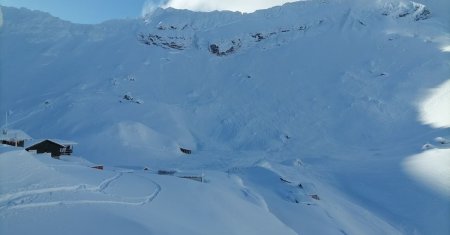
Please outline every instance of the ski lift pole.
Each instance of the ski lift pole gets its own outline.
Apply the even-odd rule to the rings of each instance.
[[[7,134],[8,122],[8,112],[6,112],[5,115],[5,126],[3,130],[3,134],[6,135]]]

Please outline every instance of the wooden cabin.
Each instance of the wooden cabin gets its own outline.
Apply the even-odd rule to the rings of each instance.
[[[30,136],[21,130],[10,130],[4,129],[0,134],[0,138],[1,144],[3,144],[18,147],[24,147],[25,143],[25,141],[33,139]]]
[[[37,154],[48,153],[50,153],[53,158],[55,158],[59,159],[61,155],[71,155],[73,152],[73,147],[76,143],[70,141],[58,140],[51,139],[47,139],[42,141],[41,141],[34,144],[30,146],[25,149],[27,151],[36,151]]]

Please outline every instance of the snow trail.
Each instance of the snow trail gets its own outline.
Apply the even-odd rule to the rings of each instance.
[[[65,205],[94,204],[109,204],[124,205],[137,206],[149,203],[155,199],[159,194],[162,188],[159,184],[152,180],[148,180],[156,187],[155,191],[148,195],[140,198],[140,200],[135,202],[129,199],[123,198],[120,200],[71,200],[65,201],[61,200],[57,201],[37,202],[33,202],[36,196],[44,194],[62,193],[67,192],[77,193],[81,192],[100,193],[106,196],[121,196],[107,193],[105,191],[111,184],[123,176],[123,171],[114,176],[106,179],[96,186],[92,186],[85,184],[70,186],[37,189],[35,190],[27,190],[19,192],[0,195],[0,211],[7,209],[19,209],[54,206]]]

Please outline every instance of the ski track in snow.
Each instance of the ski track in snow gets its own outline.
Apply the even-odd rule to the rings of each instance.
[[[93,204],[111,204],[137,206],[147,204],[154,200],[159,194],[162,188],[159,184],[152,180],[149,180],[156,186],[156,190],[152,193],[142,198],[142,201],[134,202],[123,200],[120,201],[116,200],[84,200],[62,201],[55,201],[32,203],[33,199],[38,195],[62,192],[84,192],[101,193],[107,195],[114,196],[113,194],[109,194],[104,192],[109,186],[109,185],[123,176],[123,171],[114,176],[103,181],[97,186],[91,186],[84,184],[69,186],[58,187],[29,190],[13,193],[0,195],[0,210],[11,209],[21,209],[28,208],[45,207],[63,205]]]

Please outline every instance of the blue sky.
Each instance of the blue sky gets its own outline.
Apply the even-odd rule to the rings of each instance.
[[[143,5],[148,0],[0,0],[0,5],[7,6],[24,7],[35,10],[39,10],[47,12],[57,17],[77,23],[98,23],[109,19],[126,18],[136,18],[140,16]],[[158,0],[154,0],[153,2],[158,2]]]

